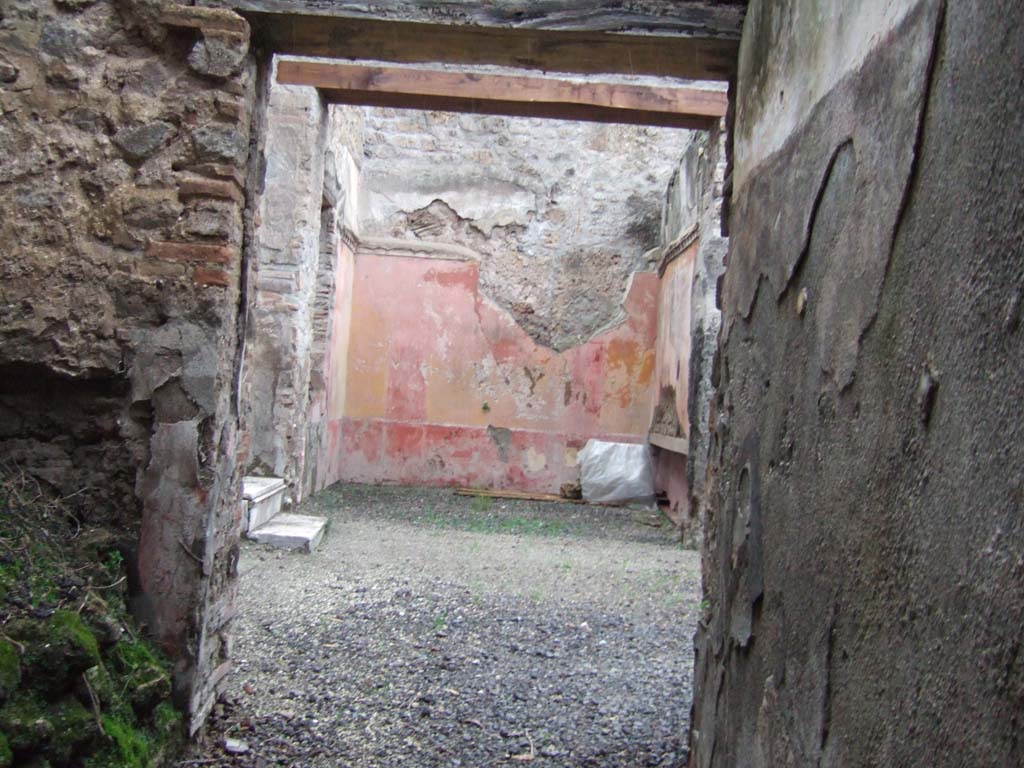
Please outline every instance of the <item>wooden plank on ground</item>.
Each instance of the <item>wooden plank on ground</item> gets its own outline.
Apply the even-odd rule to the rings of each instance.
[[[508,490],[476,489],[472,488],[459,488],[455,490],[455,495],[466,496],[473,496],[493,498],[504,498],[508,499],[583,504],[588,503],[581,499],[569,499],[555,494],[533,493]]]

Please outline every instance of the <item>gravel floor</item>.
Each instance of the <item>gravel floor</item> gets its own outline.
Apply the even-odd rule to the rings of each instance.
[[[245,544],[241,562],[241,600],[233,674],[228,694],[213,714],[209,745],[192,763],[213,766],[488,766],[525,763],[553,766],[684,766],[685,737],[691,698],[692,636],[699,609],[699,556],[673,542],[671,526],[652,513],[573,505],[460,497],[441,489],[335,486],[304,505],[302,512],[330,516],[332,526],[314,555],[288,554]]]

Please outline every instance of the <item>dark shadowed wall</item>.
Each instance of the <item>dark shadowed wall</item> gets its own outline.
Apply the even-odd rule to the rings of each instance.
[[[841,16],[831,3],[806,0],[785,4],[751,3],[741,52],[729,265],[725,280],[709,485],[712,502],[704,554],[710,609],[698,635],[693,765],[704,766],[1020,765],[1024,682],[1024,533],[1020,506],[1024,497],[1024,351],[1020,316],[1024,281],[1024,85],[1024,26],[1017,0],[976,3],[846,2]]]

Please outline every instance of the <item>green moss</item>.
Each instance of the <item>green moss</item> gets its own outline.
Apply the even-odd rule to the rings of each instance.
[[[102,718],[105,732],[111,743],[108,747],[85,762],[86,768],[146,768],[149,764],[151,744],[147,735],[123,720],[105,714]]]
[[[0,598],[11,596],[12,614],[2,633],[13,643],[0,639],[0,768],[15,765],[38,768],[141,768],[168,760],[184,743],[182,716],[170,705],[171,665],[158,650],[130,632],[119,641],[116,624],[132,625],[125,603],[124,567],[114,534],[102,528],[80,530],[68,526],[58,499],[39,499],[35,486],[21,493],[20,474],[9,475],[0,469],[0,551]],[[59,605],[71,607],[42,620],[35,618]],[[109,585],[101,593],[88,587],[97,584]]]
[[[124,764],[121,759],[120,753],[116,746],[108,746],[101,751],[87,758],[83,764],[85,768],[121,768]]]
[[[47,620],[19,619],[8,625],[8,635],[25,645],[26,650],[22,660],[22,668],[33,687],[52,695],[65,691],[86,670],[100,663],[100,654],[96,638],[77,614],[67,610],[60,610]]]
[[[19,686],[21,679],[21,667],[20,658],[14,646],[5,640],[0,640],[0,702],[6,701]]]
[[[27,753],[41,750],[50,742],[54,734],[54,727],[46,716],[44,703],[36,695],[23,691],[13,697],[0,711],[0,730],[7,738],[10,748],[16,753]]]
[[[20,551],[23,556],[14,558],[6,565],[5,572],[1,581],[8,591],[17,591],[21,597],[35,607],[53,606],[59,601],[60,591],[57,583],[66,568],[61,552],[48,536],[38,536],[30,539],[27,543],[23,543]],[[25,542],[27,537],[23,534],[20,541]]]
[[[100,654],[98,644],[94,635],[85,624],[77,613],[67,610],[59,610],[50,618],[50,622],[57,636],[68,641],[79,649],[94,662],[91,666],[100,662]]]
[[[10,560],[12,561],[0,563],[0,602],[5,602],[8,596],[16,584],[20,573],[20,561],[16,560]]]
[[[68,765],[74,756],[85,752],[99,735],[99,729],[94,714],[87,710],[73,697],[68,697],[48,708],[48,718],[53,726],[54,733],[47,750],[47,756],[57,765]]]
[[[126,673],[144,669],[154,669],[165,671],[169,668],[168,662],[147,642],[133,640],[123,640],[114,647],[111,656],[120,671]]]
[[[104,664],[98,664],[85,672],[85,677],[104,710],[114,707],[119,697],[119,693],[116,689],[112,678]]]
[[[133,683],[130,678],[112,674],[105,663],[86,671],[86,678],[100,703],[101,709],[105,713],[129,722],[134,722],[136,717],[130,701],[130,696]]]
[[[158,734],[174,737],[180,734],[183,721],[182,713],[178,710],[169,702],[165,701],[156,707],[153,715],[154,727]]]
[[[111,655],[115,672],[125,679],[125,691],[135,711],[140,718],[147,718],[159,704],[171,695],[171,683],[167,664],[151,645],[140,641],[123,641],[116,645]]]
[[[183,715],[167,701],[160,704],[153,712],[153,730],[155,734],[154,744],[160,746],[153,749],[154,763],[161,764],[170,755],[178,754],[186,742],[186,733]]]

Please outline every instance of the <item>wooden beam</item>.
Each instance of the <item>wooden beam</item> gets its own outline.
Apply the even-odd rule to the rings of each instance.
[[[728,100],[726,92],[686,87],[660,87],[619,83],[577,82],[563,79],[366,65],[316,61],[283,59],[278,61],[277,80],[280,84],[317,87],[330,102],[365,105],[638,124],[705,129],[725,115]]]
[[[196,5],[232,9],[244,12],[332,16],[359,19],[373,18],[394,21],[487,27],[707,37],[739,39],[748,0],[636,0],[609,2],[590,0],[487,0],[481,3],[456,0],[196,0]]]
[[[663,77],[727,81],[735,72],[739,37],[701,37],[674,35],[427,23],[327,15],[260,11],[242,7],[238,9],[250,22],[255,42],[264,52],[284,55],[407,63],[447,63],[459,65],[486,65],[564,73],[649,75]],[[238,0],[224,0],[217,5],[238,7]]]

